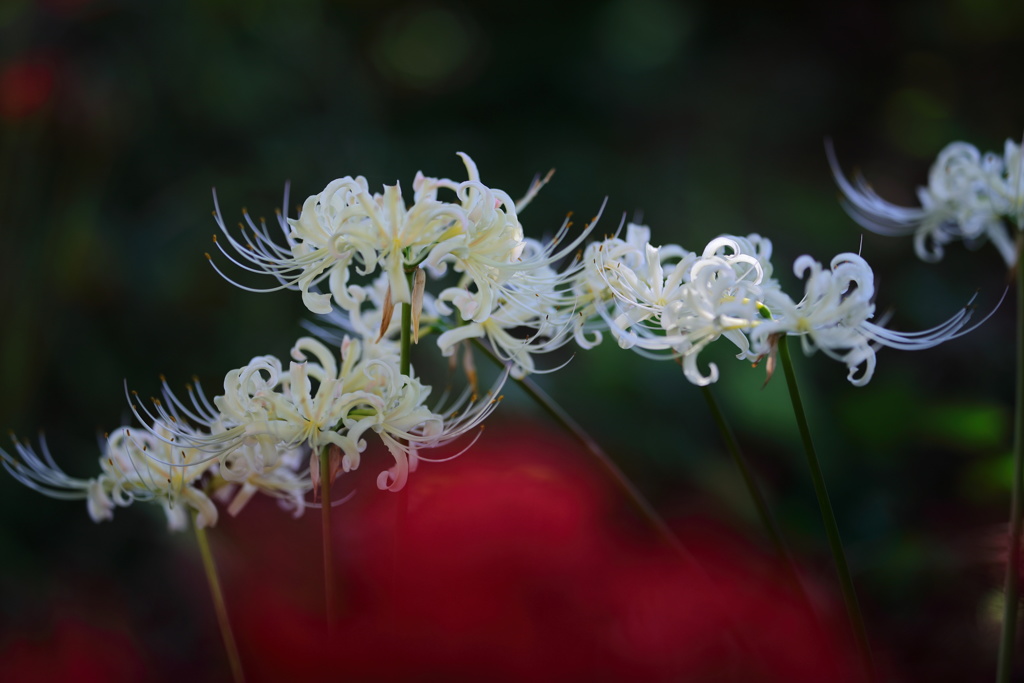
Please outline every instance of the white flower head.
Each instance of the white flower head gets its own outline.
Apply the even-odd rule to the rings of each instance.
[[[572,283],[582,264],[574,255],[588,235],[594,230],[604,210],[605,201],[597,213],[576,236],[570,239],[570,231],[575,226],[570,212],[556,233],[545,242],[523,237],[512,259],[503,262],[485,257],[481,264],[473,265],[470,261],[453,254],[444,257],[455,262],[455,270],[464,274],[457,287],[448,289],[439,296],[457,308],[463,320],[482,324],[505,300],[522,298],[525,291],[530,296],[545,296],[538,293],[545,290],[548,299],[558,291],[556,305],[560,307],[573,306],[574,300],[565,300],[571,293]],[[435,266],[434,262],[428,260],[426,266]],[[467,253],[472,255],[475,248]]]
[[[575,238],[569,239],[569,232],[573,225],[570,214],[553,237],[542,242],[531,238],[525,238],[517,260],[494,268],[488,290],[481,289],[473,278],[465,273],[456,286],[447,288],[437,295],[436,308],[445,330],[436,341],[444,356],[452,356],[461,342],[470,339],[485,339],[500,360],[511,364],[511,374],[518,378],[537,372],[549,372],[555,369],[538,370],[534,357],[560,349],[573,337],[573,319],[577,305],[576,281],[584,267],[579,255],[579,246],[595,227],[604,210],[604,205]]]
[[[754,354],[765,355],[770,354],[774,336],[782,334],[799,336],[805,353],[810,354],[818,350],[848,366],[848,381],[857,386],[864,386],[872,379],[875,370],[877,349],[884,346],[904,350],[923,350],[966,334],[984,322],[986,318],[968,327],[973,310],[972,301],[947,321],[933,328],[919,332],[901,332],[890,330],[871,320],[875,315],[873,270],[859,254],[843,253],[833,258],[828,269],[808,255],[800,256],[794,263],[794,273],[805,280],[805,295],[797,304],[780,290],[774,290],[764,299],[765,311],[770,313],[770,318],[762,320],[752,327],[750,335]]]
[[[575,295],[569,286],[571,277],[542,264],[528,276],[518,278],[507,284],[480,321],[468,321],[457,323],[439,335],[436,343],[444,356],[452,356],[461,342],[471,339],[482,339],[487,341],[497,356],[503,361],[511,364],[511,374],[518,378],[537,372],[549,372],[553,370],[539,370],[534,360],[536,356],[557,350],[571,340]],[[454,312],[449,303],[457,308],[472,295],[462,288],[452,287],[440,293],[437,305],[441,314],[450,315]]]
[[[174,446],[146,431],[120,427],[105,438],[103,452],[99,460],[101,472],[96,478],[84,479],[68,476],[55,462],[44,439],[40,440],[41,457],[29,444],[12,439],[18,458],[0,450],[0,457],[6,470],[21,483],[49,497],[68,500],[85,499],[90,517],[97,522],[112,519],[115,507],[125,507],[137,500],[157,502],[164,509],[170,530],[186,529],[189,509],[195,512],[197,524],[213,527],[219,516],[216,508],[198,482],[212,466],[201,454],[191,449]]]
[[[615,237],[589,246],[585,258],[585,272],[579,283],[582,308],[576,322],[576,339],[586,348],[600,341],[600,328],[607,329],[623,348],[628,348],[648,357],[680,359],[686,377],[695,384],[704,385],[717,381],[718,369],[713,363],[705,375],[697,366],[698,354],[715,340],[725,337],[737,346],[739,359],[749,357],[749,346],[745,332],[761,318],[760,302],[763,297],[763,283],[771,282],[771,243],[755,234],[747,237],[723,236],[711,241],[699,256],[676,245],[654,246],[648,242],[649,229],[630,224],[625,240]],[[592,322],[596,314],[601,324]]]
[[[340,450],[342,471],[356,470],[367,447],[366,434],[376,434],[396,460],[395,475],[384,486],[394,491],[402,487],[416,450],[441,446],[477,427],[494,408],[490,401],[464,400],[453,410],[434,412],[425,405],[431,389],[414,377],[400,372],[398,356],[364,357],[360,341],[347,337],[342,340],[339,360],[324,343],[309,336],[297,340],[287,372],[274,356],[260,356],[225,376],[223,394],[209,401],[198,385],[189,388],[187,401],[179,398],[164,384],[162,400],[154,400],[151,409],[133,400],[131,410],[158,439],[171,446],[183,446],[203,454],[205,461],[216,461],[225,481],[241,481],[259,487],[263,481],[267,490],[288,501],[294,501],[293,477],[280,467],[296,450],[308,456],[332,447]],[[306,480],[305,491],[313,486]]]
[[[381,400],[377,393],[377,365],[387,365],[386,361],[362,361],[360,343],[350,340],[342,346],[340,364],[322,342],[306,337],[298,340],[292,350],[293,360],[286,372],[279,358],[270,355],[253,358],[247,365],[229,372],[225,377],[223,394],[209,401],[199,388],[189,388],[189,403],[182,401],[164,383],[163,400],[154,400],[152,410],[133,402],[132,411],[146,424],[174,424],[171,442],[182,442],[209,454],[209,458],[224,459],[243,447],[253,470],[275,466],[282,454],[301,446],[316,450],[333,444],[343,451],[347,463],[354,468],[365,445],[361,440],[361,429],[336,429],[353,411],[364,410],[375,412]]]
[[[284,233],[287,246],[280,246],[270,235],[263,221],[258,225],[245,213],[248,232],[238,239],[227,230],[216,202],[215,218],[232,251],[217,242],[218,247],[227,258],[246,271],[273,274],[280,286],[263,291],[285,288],[301,290],[305,306],[314,313],[327,314],[335,303],[343,308],[357,307],[356,284],[352,282],[352,269],[359,277],[385,273],[393,303],[410,303],[411,293],[407,273],[423,263],[434,276],[442,275],[449,265],[473,281],[482,308],[489,308],[494,283],[503,281],[502,269],[518,261],[523,249],[523,232],[517,213],[543,183],[535,183],[527,197],[517,204],[504,192],[482,184],[476,165],[469,156],[460,152],[469,179],[459,182],[417,174],[412,184],[413,203],[407,207],[400,185],[385,186],[383,193],[371,193],[366,178],[348,176],[333,181],[321,192],[306,199],[297,220],[278,215],[278,223]],[[318,293],[315,285],[327,281],[330,294]],[[455,195],[448,200],[440,196],[441,191]]]
[[[1024,193],[1021,146],[1007,139],[1002,156],[991,152],[982,155],[976,147],[964,142],[953,142],[943,149],[930,169],[927,186],[918,188],[919,207],[902,207],[883,200],[860,175],[851,184],[840,168],[831,144],[827,143],[827,153],[833,174],[846,201],[845,207],[852,217],[865,228],[884,235],[914,235],[915,251],[922,260],[935,262],[943,258],[945,245],[960,239],[970,246],[990,240],[1010,267],[1016,262],[1016,247],[1007,230],[1007,223],[1020,227],[1024,217]]]

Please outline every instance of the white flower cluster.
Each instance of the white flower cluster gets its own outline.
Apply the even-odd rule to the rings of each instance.
[[[826,268],[806,255],[796,260],[795,273],[807,282],[801,299],[787,297],[773,276],[771,241],[758,235],[717,237],[697,253],[676,245],[652,246],[648,227],[630,224],[624,232],[581,248],[597,217],[575,233],[569,217],[549,240],[526,238],[518,214],[548,179],[535,180],[521,201],[483,184],[473,160],[461,154],[469,178],[462,182],[416,175],[411,206],[397,184],[372,195],[363,177],[337,179],[306,200],[296,220],[277,214],[283,245],[246,213],[240,236],[228,231],[218,207],[214,215],[224,237],[215,241],[223,256],[243,270],[276,278],[275,287],[249,291],[298,290],[307,308],[342,332],[311,325],[321,338],[302,337],[294,344],[288,366],[275,356],[260,356],[225,375],[222,394],[209,399],[197,382],[180,398],[163,382],[162,396],[148,404],[129,393],[130,407],[145,429],[120,428],[105,440],[98,477],[86,480],[66,476],[43,445],[41,457],[26,443],[15,441],[16,456],[0,451],[5,468],[22,483],[53,497],[86,499],[93,520],[110,519],[113,509],[141,499],[161,502],[173,529],[184,525],[184,509],[194,510],[199,525],[217,522],[216,497],[235,515],[257,491],[274,496],[298,515],[321,482],[357,468],[374,434],[394,460],[377,478],[379,489],[400,490],[426,450],[444,445],[479,428],[499,403],[496,395],[509,372],[517,378],[538,371],[536,357],[573,341],[592,349],[607,331],[621,346],[649,356],[679,359],[686,378],[701,386],[718,380],[718,367],[699,368],[699,353],[721,337],[734,344],[739,359],[755,362],[772,353],[779,335],[799,335],[808,354],[817,349],[846,364],[853,384],[865,385],[874,373],[876,348],[924,349],[968,332],[969,306],[939,327],[919,333],[895,333],[874,322],[873,273],[861,256],[841,253]],[[436,334],[437,349],[453,361],[462,348],[467,387],[453,400],[429,407],[430,388],[414,373],[410,348],[428,334]],[[478,396],[470,339],[488,346],[509,368],[486,395]],[[972,172],[970,151],[961,150],[943,162],[945,196],[933,189],[928,201],[956,194]],[[987,158],[977,164],[990,180],[1014,184],[1020,149],[1012,148],[1017,157],[1000,166]],[[937,249],[951,235],[950,218],[928,238]],[[995,228],[957,204],[974,228],[993,236]],[[1011,210],[996,202],[998,193],[985,184],[990,215]]]
[[[375,356],[364,355],[360,340],[345,337],[337,359],[323,342],[306,336],[295,343],[287,371],[278,358],[268,355],[252,359],[246,366],[226,373],[223,393],[210,400],[198,384],[188,388],[187,399],[178,398],[164,380],[161,399],[153,399],[149,408],[131,393],[131,409],[146,429],[122,427],[107,437],[100,460],[101,476],[86,480],[68,476],[56,464],[43,441],[41,458],[29,445],[15,440],[16,458],[0,450],[3,465],[18,481],[57,499],[86,499],[90,516],[96,521],[111,519],[114,506],[126,506],[138,499],[162,503],[171,529],[185,529],[187,508],[196,511],[198,524],[211,527],[219,517],[210,495],[226,503],[229,514],[236,515],[257,491],[279,498],[283,506],[301,515],[307,493],[318,484],[320,452],[326,448],[337,453],[341,471],[356,470],[367,447],[365,436],[374,433],[394,458],[394,464],[376,478],[379,488],[397,491],[405,485],[409,472],[416,468],[419,450],[445,445],[479,426],[499,403],[491,394],[481,400],[468,390],[444,410],[435,413],[425,405],[431,388],[399,370],[399,355],[394,345],[373,345]]]
[[[929,172],[928,186],[918,188],[919,207],[904,207],[892,204],[879,197],[863,177],[857,176],[851,184],[840,168],[830,144],[827,149],[831,169],[845,198],[847,211],[862,227],[886,235],[914,235],[915,252],[923,261],[936,262],[942,258],[945,245],[960,239],[971,247],[989,239],[1009,266],[1014,267],[1017,254],[1015,241],[1008,232],[1008,224],[1019,228],[1024,218],[1024,194],[1021,145],[1007,139],[1002,156],[992,152],[982,153],[974,146],[964,142],[952,142],[941,151]]]
[[[338,361],[322,341],[306,336],[295,343],[288,371],[275,356],[256,357],[246,366],[229,372],[224,381],[224,394],[209,401],[199,388],[189,390],[189,399],[183,402],[164,384],[163,399],[154,401],[152,410],[133,402],[134,414],[163,442],[172,446],[184,446],[217,459],[236,478],[248,477],[278,467],[282,458],[295,451],[306,453],[316,462],[323,448],[337,449],[343,472],[355,470],[367,445],[363,435],[375,433],[394,458],[395,464],[377,478],[380,489],[400,490],[417,461],[417,449],[441,446],[477,427],[495,409],[497,399],[469,402],[466,395],[443,413],[434,413],[424,404],[431,390],[413,377],[400,372],[398,353],[382,353],[372,358],[364,357],[360,341],[345,337]]]
[[[807,354],[819,349],[849,367],[848,379],[856,386],[866,385],[874,374],[876,349],[881,346],[910,350],[928,348],[969,332],[970,305],[938,327],[918,333],[893,332],[874,322],[874,275],[862,257],[848,252],[835,257],[827,269],[806,254],[795,261],[794,274],[806,280],[804,295],[798,302],[788,296],[772,276],[771,242],[758,235],[717,237],[699,255],[676,245],[652,246],[648,227],[629,224],[624,239],[613,237],[586,247],[583,275],[578,279],[579,309],[574,329],[578,343],[588,349],[601,342],[603,329],[611,333],[623,348],[631,348],[644,355],[680,359],[686,378],[702,387],[718,380],[718,369],[712,362],[703,373],[697,363],[699,353],[716,339],[727,338],[738,350],[737,358],[755,362],[772,353],[779,335],[799,336]]]
[[[277,497],[285,508],[293,510],[296,516],[302,513],[309,484],[298,469],[301,464],[296,451],[283,454],[271,466],[242,472],[232,471],[230,464],[211,458],[200,450],[173,443],[171,431],[156,426],[152,431],[136,430],[123,426],[104,437],[99,464],[101,472],[96,478],[84,479],[69,476],[56,464],[45,442],[41,439],[41,456],[28,444],[13,439],[18,459],[0,450],[0,459],[9,473],[26,486],[51,497],[70,500],[85,499],[90,517],[97,522],[112,519],[115,507],[125,507],[137,500],[158,502],[166,513],[169,529],[180,530],[187,528],[188,510],[194,510],[198,524],[212,527],[218,520],[218,511],[209,493],[226,503],[229,514],[236,515],[257,491]]]
[[[535,181],[524,198],[515,203],[506,192],[484,186],[472,158],[460,153],[469,178],[461,182],[417,175],[413,182],[413,204],[407,208],[399,185],[386,186],[381,194],[370,194],[365,177],[346,177],[333,181],[321,192],[306,199],[298,219],[277,218],[287,246],[278,245],[265,223],[257,224],[245,213],[244,239],[234,238],[217,209],[215,216],[230,249],[215,239],[218,248],[233,263],[248,271],[273,275],[280,285],[270,289],[243,288],[261,292],[285,288],[300,290],[305,305],[314,314],[328,314],[338,306],[335,322],[352,331],[363,329],[367,317],[380,316],[380,336],[391,339],[400,329],[391,323],[390,308],[398,303],[410,305],[417,323],[427,323],[442,332],[436,342],[445,357],[454,354],[458,343],[470,339],[486,339],[495,351],[512,364],[512,373],[518,377],[538,371],[533,356],[559,348],[571,335],[574,300],[570,282],[581,266],[570,258],[593,228],[596,218],[570,239],[571,222],[568,218],[552,238],[543,243],[525,236],[517,215],[548,179]],[[442,280],[450,270],[456,273],[455,283],[432,295],[426,292],[425,279]],[[421,319],[425,297],[433,302],[427,321]],[[321,293],[317,286],[326,283],[330,293]],[[214,264],[221,276],[237,284]]]
[[[377,478],[378,488],[400,491],[426,450],[442,446],[477,429],[498,404],[496,395],[508,373],[503,374],[488,393],[478,396],[473,372],[464,390],[432,407],[427,403],[432,390],[418,379],[409,360],[409,338],[436,331],[441,352],[451,356],[466,339],[486,338],[519,376],[535,370],[533,355],[553,350],[571,338],[572,290],[569,279],[580,267],[573,261],[561,273],[555,269],[581,243],[590,228],[569,241],[569,220],[546,244],[525,238],[517,214],[547,180],[536,181],[518,205],[504,192],[483,186],[473,160],[461,154],[470,179],[460,182],[416,175],[412,206],[406,206],[398,184],[371,195],[365,179],[348,177],[333,181],[322,192],[307,199],[297,220],[278,216],[287,246],[276,244],[263,223],[258,226],[244,213],[251,233],[238,240],[228,232],[218,208],[215,215],[231,250],[218,243],[221,252],[242,269],[274,275],[280,288],[297,289],[311,313],[330,314],[345,328],[332,350],[321,340],[303,336],[294,345],[288,365],[272,355],[260,356],[225,375],[222,394],[209,399],[197,382],[180,398],[163,382],[162,396],[148,404],[129,394],[131,410],[144,429],[121,428],[106,440],[100,460],[101,476],[86,480],[68,476],[57,466],[43,442],[41,457],[28,444],[15,440],[15,456],[0,450],[3,465],[18,481],[55,498],[87,499],[90,515],[97,521],[111,518],[114,507],[145,499],[163,503],[171,528],[182,528],[189,508],[202,526],[217,522],[216,497],[235,515],[257,491],[274,496],[298,514],[306,507],[305,496],[325,478],[356,469],[374,434],[394,460]],[[426,291],[426,276],[441,279],[452,270],[451,284],[435,294]],[[321,455],[329,462],[330,472],[320,472]],[[317,290],[325,282],[330,294]]]

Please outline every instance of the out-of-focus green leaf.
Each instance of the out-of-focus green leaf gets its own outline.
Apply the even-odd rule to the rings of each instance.
[[[963,487],[966,495],[975,500],[981,501],[991,499],[992,495],[1007,492],[1011,489],[1014,469],[1013,453],[1006,453],[996,457],[983,460],[973,464],[967,469]]]
[[[1005,410],[1001,406],[980,404],[962,404],[952,403],[929,408],[927,412],[929,419],[924,427],[929,437],[966,449],[984,450],[1000,446],[1008,441],[1008,418]]]

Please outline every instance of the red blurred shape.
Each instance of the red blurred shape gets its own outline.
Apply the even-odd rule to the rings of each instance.
[[[9,120],[17,120],[28,117],[40,110],[50,99],[54,91],[55,75],[52,65],[42,60],[25,59],[6,66],[0,74],[0,117]]]
[[[34,638],[27,635],[21,635],[5,643],[0,649],[0,681],[24,683],[51,683],[55,681],[64,681],[76,683],[125,683],[148,680],[141,657],[128,636],[122,632],[97,628],[73,618],[61,617],[45,637]]]
[[[310,600],[310,591],[321,594],[319,546],[308,519],[299,525],[271,508],[248,510],[227,527],[238,563],[228,582],[228,596],[248,678],[254,681],[393,681],[416,680],[473,681],[774,681],[791,683],[850,680],[853,667],[847,639],[806,612],[768,560],[720,525],[688,522],[685,541],[702,566],[695,569],[637,526],[587,457],[571,444],[532,429],[488,434],[458,461],[421,467],[402,494],[361,490],[355,501],[336,510],[338,580],[346,602],[333,640],[324,639],[323,607]]]

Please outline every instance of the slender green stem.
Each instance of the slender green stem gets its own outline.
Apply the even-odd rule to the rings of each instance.
[[[392,557],[391,594],[392,603],[391,607],[392,619],[396,619],[398,588],[402,563],[402,550],[405,544],[408,531],[408,492],[406,487],[397,492],[395,525],[393,537]],[[405,375],[410,375],[411,371],[412,322],[412,303],[402,303],[400,339],[400,372]],[[406,273],[410,292],[414,291],[415,268]]]
[[[691,559],[690,555],[676,536],[646,498],[604,451],[568,413],[533,381],[527,378],[516,380],[526,393],[556,421],[586,447],[624,491],[633,504],[670,547]]]
[[[412,320],[412,305],[409,303],[403,303],[401,317],[400,358],[400,371],[402,374],[409,375],[411,367]],[[411,291],[415,271],[406,274]]]
[[[331,503],[331,494],[330,447],[325,445],[320,452],[320,470],[322,533],[322,544],[324,583],[325,613],[328,636],[332,635],[337,621],[336,608],[337,604],[333,555],[333,539],[331,514],[333,509]]]
[[[1009,524],[1008,555],[1005,582],[1005,599],[998,658],[997,679],[998,683],[1007,683],[1011,681],[1020,592],[1019,584],[1022,526],[1022,490],[1024,486],[1024,420],[1024,259],[1019,258],[1016,268],[1017,292],[1017,339],[1015,416],[1014,453],[1014,469],[1011,493],[1011,507]]]
[[[650,503],[625,475],[599,445],[565,410],[529,377],[515,380],[519,385],[545,412],[568,432],[585,448],[593,455],[622,489],[636,508],[667,544],[688,561],[697,563]],[[503,365],[501,359],[486,345],[475,340],[476,345],[499,366]]]
[[[408,485],[390,495],[394,501],[395,509],[394,527],[392,535],[392,562],[390,579],[391,587],[387,607],[392,626],[397,628],[398,624],[399,602],[401,593],[399,589],[402,576],[403,558],[403,549],[408,545],[408,504],[409,498]]]
[[[210,590],[215,612],[232,675],[232,680],[236,683],[244,683],[244,677],[239,654],[228,615],[214,559],[209,544],[205,528],[201,527],[195,514],[193,514],[193,525],[205,573]]]
[[[738,651],[746,650],[747,646],[738,635],[742,631],[731,616],[729,608],[723,603],[720,590],[698,559],[687,549],[642,493],[632,483],[594,439],[552,398],[529,377],[514,380],[542,409],[584,447],[595,458],[618,485],[647,522],[684,565],[688,566],[695,581],[700,583],[698,590],[706,590],[718,604],[717,608],[725,615],[729,626],[726,636],[727,641]],[[500,368],[504,363],[494,350],[476,338],[473,343]]]
[[[825,527],[826,535],[840,581],[842,593],[847,612],[855,637],[867,679],[872,681],[876,680],[871,651],[862,615],[847,562],[838,527],[832,508],[819,461],[815,451],[800,395],[786,336],[782,336],[778,343],[779,354],[784,370],[794,412],[801,436],[815,492]]]
[[[780,560],[784,563],[794,588],[809,609],[813,612],[812,603],[807,595],[794,560],[782,536],[781,532],[746,458],[743,454],[733,432],[724,415],[710,387],[704,385],[701,389],[706,402],[728,450],[741,474],[749,494],[754,503],[761,522],[766,530]]]

